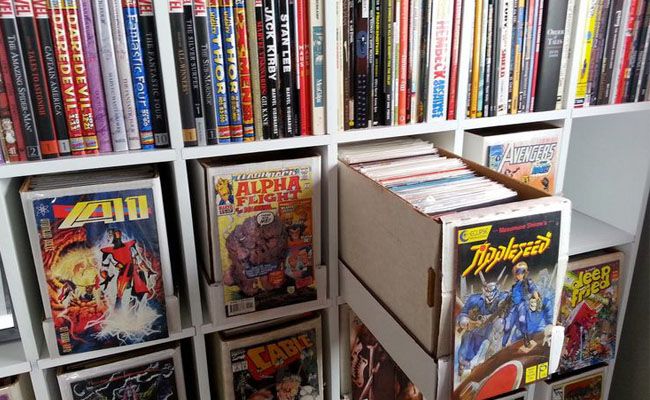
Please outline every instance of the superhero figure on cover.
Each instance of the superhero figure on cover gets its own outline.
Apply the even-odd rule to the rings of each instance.
[[[530,331],[539,315],[532,315],[543,310],[543,302],[537,286],[532,280],[528,278],[528,267],[527,263],[522,261],[514,265],[512,270],[515,282],[512,286],[509,300],[510,304],[510,308],[505,320],[504,332],[502,342],[502,347],[506,346],[510,340],[513,328],[515,328],[521,333],[526,347],[530,347],[530,335],[538,330]]]
[[[131,288],[131,296],[140,301],[151,291],[149,283],[150,277],[156,274],[149,263],[140,252],[137,247],[137,243],[134,239],[126,242],[122,242],[122,233],[120,230],[112,229],[108,231],[109,240],[113,242],[111,247],[105,247],[100,250],[103,254],[102,265],[105,269],[102,273],[103,280],[102,285],[105,291],[110,282],[115,276],[110,274],[110,267],[117,271],[117,290],[114,308],[118,309],[122,307],[122,302],[125,290]],[[127,304],[131,303],[128,299]]]
[[[478,354],[483,343],[488,340],[493,328],[493,321],[503,313],[502,309],[508,296],[507,292],[501,291],[497,285],[506,269],[504,269],[495,282],[487,282],[481,272],[480,276],[483,284],[482,293],[476,293],[469,296],[457,318],[457,324],[459,331],[463,331],[460,345],[458,351],[458,360],[459,364],[458,373],[462,375],[463,371],[470,368],[471,360]]]

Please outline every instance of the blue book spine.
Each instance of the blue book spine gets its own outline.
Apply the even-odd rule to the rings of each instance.
[[[224,54],[222,44],[222,34],[220,17],[218,4],[218,0],[209,0],[208,7],[209,28],[210,50],[211,53],[210,62],[213,75],[213,91],[215,98],[215,104],[217,115],[218,139],[218,143],[231,143],[230,119],[230,115],[225,65],[224,60]]]
[[[151,111],[148,92],[147,77],[144,61],[138,17],[138,9],[136,0],[123,0],[123,10],[126,34],[134,93],[135,97],[136,112],[140,134],[142,149],[154,149],[155,145],[152,128]]]
[[[225,65],[228,103],[230,111],[230,120],[231,142],[243,142],[243,125],[241,101],[241,95],[239,75],[239,67],[237,55],[234,14],[233,5],[233,0],[219,0],[221,18],[221,22],[223,45],[223,50],[225,61]]]

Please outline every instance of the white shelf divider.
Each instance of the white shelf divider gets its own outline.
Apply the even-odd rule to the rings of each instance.
[[[0,378],[31,372],[31,364],[27,360],[24,353],[23,346],[19,339],[15,341],[0,343]]]

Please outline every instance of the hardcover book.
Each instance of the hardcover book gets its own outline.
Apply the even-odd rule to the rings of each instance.
[[[20,188],[46,317],[46,340],[62,355],[145,342],[168,337],[168,306],[165,296],[173,294],[160,183],[157,174],[150,167],[131,171],[111,171],[28,178]]]
[[[464,157],[488,167],[493,170],[516,179],[549,193],[555,193],[556,172],[559,159],[560,142],[562,129],[548,124],[530,124],[466,131],[463,152]]]
[[[207,272],[212,281],[223,281],[223,298],[227,317],[316,299],[315,265],[320,261],[319,231],[320,199],[320,156],[305,158],[234,165],[222,165],[209,161],[194,164],[194,174],[196,191],[205,195],[195,198],[204,205],[195,207],[205,213],[199,217],[203,240],[202,247],[205,263],[213,266]],[[205,199],[210,208],[206,210]]]
[[[216,335],[214,343],[216,348],[215,360],[218,366],[217,386],[223,400],[272,399],[287,400],[310,399],[324,399],[321,333],[321,317],[316,317],[305,321],[276,328],[265,327],[256,332],[245,335]]]
[[[559,321],[565,328],[565,335],[563,351],[558,372],[562,373],[576,370],[611,360],[615,355],[619,295],[618,290],[623,253],[619,252],[577,258],[570,260],[562,294]]]

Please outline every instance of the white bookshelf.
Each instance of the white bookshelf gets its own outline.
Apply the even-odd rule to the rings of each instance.
[[[465,12],[462,26],[457,121],[434,121],[404,126],[342,131],[339,124],[339,107],[337,23],[340,19],[337,1],[324,1],[326,42],[327,135],[191,148],[183,148],[173,58],[162,56],[162,68],[172,145],[170,149],[106,154],[35,162],[0,165],[0,251],[6,271],[22,340],[0,345],[0,376],[30,373],[37,399],[54,400],[59,398],[55,374],[57,367],[82,360],[121,353],[127,348],[116,348],[69,356],[51,358],[47,352],[42,328],[43,308],[39,293],[21,205],[17,190],[24,176],[144,164],[161,164],[169,174],[163,189],[172,192],[170,210],[178,228],[171,242],[183,263],[174,267],[175,279],[180,285],[179,299],[184,329],[161,342],[182,341],[189,344],[182,355],[195,371],[186,371],[187,386],[200,400],[207,400],[217,396],[209,390],[212,372],[208,369],[206,338],[222,330],[284,315],[321,310],[324,316],[327,396],[328,400],[339,400],[341,389],[340,344],[348,338],[339,332],[339,306],[346,302],[361,317],[404,371],[424,393],[427,400],[444,399],[437,395],[439,369],[434,359],[421,348],[384,307],[338,259],[338,206],[337,155],[339,145],[352,142],[421,135],[458,154],[462,154],[464,130],[536,122],[550,122],[564,127],[557,190],[572,200],[575,208],[571,229],[570,254],[576,254],[607,247],[617,247],[625,252],[626,260],[622,274],[623,300],[618,326],[620,335],[650,183],[650,102],[580,108],[572,108],[580,56],[578,52],[585,24],[586,0],[581,0],[572,40],[573,55],[567,77],[567,106],[563,110],[475,119],[465,118],[466,99],[464,95],[471,55],[472,15]],[[280,151],[294,149],[312,150],[322,156],[323,178],[322,203],[322,262],[327,291],[322,299],[259,317],[245,317],[238,321],[226,323],[211,320],[196,251],[187,164],[189,160]],[[171,35],[165,0],[154,0],[161,51],[171,48]],[[531,385],[528,398],[541,400]],[[154,342],[135,346],[139,348],[153,346]]]

